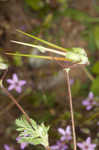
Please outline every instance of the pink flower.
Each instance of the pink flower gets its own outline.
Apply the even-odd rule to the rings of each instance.
[[[10,91],[14,89],[19,93],[23,92],[22,91],[22,85],[23,87],[26,83],[26,81],[24,80],[19,80],[17,74],[14,73],[12,77],[12,79],[7,79],[7,81],[10,85],[9,84],[8,90]]]
[[[65,144],[59,141],[57,141],[56,145],[54,145],[50,147],[51,149],[52,150],[67,150],[68,146]]]
[[[65,130],[61,128],[58,128],[58,132],[62,135],[61,140],[62,141],[68,140],[66,141],[68,141],[72,139],[71,132],[71,128],[72,127],[68,126],[67,127]]]
[[[20,143],[20,149],[23,150],[27,147],[28,143],[24,142],[22,143]],[[17,137],[16,140],[19,141],[20,141],[21,137]]]
[[[6,144],[4,144],[4,149],[7,150],[14,150],[14,148],[9,146]]]
[[[92,92],[89,92],[88,97],[89,98],[85,98],[87,99],[83,100],[82,104],[87,107],[85,108],[88,110],[92,109],[93,106],[97,104],[96,103],[94,100],[94,96]]]
[[[77,146],[82,150],[94,150],[96,146],[96,144],[91,144],[91,138],[89,137],[86,139],[87,140],[81,143],[77,143]]]

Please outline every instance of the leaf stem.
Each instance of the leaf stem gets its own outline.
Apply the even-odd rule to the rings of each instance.
[[[75,128],[74,115],[73,109],[72,98],[70,85],[69,72],[69,70],[65,69],[66,76],[68,89],[68,94],[70,105],[70,110],[71,116],[72,126],[73,140],[74,146],[74,150],[77,150],[76,143],[76,137]],[[68,69],[69,69],[69,68],[68,67]]]

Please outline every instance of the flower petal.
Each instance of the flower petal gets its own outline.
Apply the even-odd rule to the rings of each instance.
[[[20,80],[19,82],[19,86],[22,86],[26,84],[26,81],[24,80]]]
[[[71,134],[71,127],[69,126],[68,125],[65,132],[69,134]]]
[[[86,143],[90,145],[91,141],[91,138],[89,136],[86,140]]]
[[[14,82],[18,82],[18,78],[17,74],[14,73],[13,76],[13,80]]]
[[[79,148],[83,148],[83,143],[77,143],[77,145]]]
[[[59,146],[57,145],[52,145],[54,146],[50,146],[51,150],[58,150],[59,148]]]
[[[96,144],[91,144],[91,148],[95,148],[96,146]]]
[[[89,105],[89,103],[88,99],[85,100],[84,101],[83,99],[82,104],[86,106],[87,105]]]
[[[13,84],[8,87],[8,91],[10,91],[15,88],[15,85]]]
[[[89,92],[88,98],[91,99],[95,98],[94,97],[94,96],[93,92]]]
[[[58,132],[63,135],[65,135],[65,133],[64,129],[60,128],[58,128]]]
[[[20,86],[18,86],[16,87],[15,88],[18,93],[20,93],[22,92],[22,88]]]
[[[62,141],[68,140],[67,139],[67,137],[65,136],[63,136],[59,139]]]
[[[7,79],[6,81],[11,84],[13,84],[14,83],[12,79]]]
[[[22,150],[26,148],[24,147],[27,147],[28,143],[24,142],[20,144],[20,147]]]
[[[88,110],[90,110],[92,107],[92,105],[90,105],[85,108]]]
[[[63,145],[65,146],[61,149],[63,150],[67,150],[68,148],[68,146],[67,145]]]
[[[6,150],[10,150],[10,147],[6,144],[4,144],[4,149]]]
[[[21,138],[22,137],[17,137],[16,139],[17,143]]]

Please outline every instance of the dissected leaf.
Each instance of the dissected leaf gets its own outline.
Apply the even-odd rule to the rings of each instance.
[[[25,142],[28,143],[35,145],[41,144],[42,145],[45,147],[47,147],[49,145],[48,140],[48,133],[49,127],[46,127],[43,123],[40,125],[39,125],[32,119],[30,119],[31,123],[31,126],[25,118],[20,118],[22,119],[16,119],[17,131],[20,131],[19,137],[20,137],[19,143]]]

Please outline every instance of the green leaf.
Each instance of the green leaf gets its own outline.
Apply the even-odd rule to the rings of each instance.
[[[94,93],[95,96],[99,96],[99,76],[97,77],[95,77],[97,78],[93,80],[90,90]]]
[[[99,25],[96,25],[94,28],[94,36],[96,45],[99,50]]]
[[[65,16],[68,16],[73,19],[79,21],[83,23],[90,23],[99,22],[99,17],[92,17],[88,15],[88,14],[76,9],[70,8],[69,8],[65,10],[64,13]]]
[[[98,61],[93,65],[92,70],[92,72],[96,74],[97,75],[99,75],[99,61]]]
[[[93,27],[87,27],[89,28],[88,37],[88,47],[91,52],[95,52],[96,48],[97,50],[95,40],[94,36]]]
[[[43,8],[44,4],[42,0],[25,0],[25,1],[32,9],[37,11],[38,10],[42,8]]]

